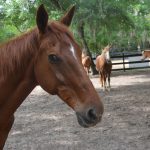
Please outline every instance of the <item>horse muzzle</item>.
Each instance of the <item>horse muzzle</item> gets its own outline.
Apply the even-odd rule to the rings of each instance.
[[[99,122],[101,121],[102,115],[103,114],[97,114],[95,109],[91,108],[93,109],[90,109],[85,113],[76,112],[78,122],[81,126],[86,128],[94,126]]]

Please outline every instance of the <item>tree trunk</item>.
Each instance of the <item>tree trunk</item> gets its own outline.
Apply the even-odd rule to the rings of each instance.
[[[85,50],[85,52],[89,57],[90,55],[90,57],[92,61],[91,67],[92,73],[92,75],[98,74],[97,69],[96,71],[95,65],[93,61],[92,56],[87,43],[85,39],[84,32],[84,22],[81,22],[78,27],[78,29],[79,35],[82,40],[83,45]]]

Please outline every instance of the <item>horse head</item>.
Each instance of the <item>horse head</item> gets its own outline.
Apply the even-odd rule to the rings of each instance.
[[[143,62],[146,58],[150,58],[150,50],[146,50],[142,51],[142,57],[141,59]]]
[[[108,62],[110,61],[110,50],[112,46],[111,45],[107,45],[106,48],[105,46],[103,50],[102,48],[102,53],[105,57]]]
[[[82,52],[79,46],[75,40],[72,34],[69,30],[68,27],[71,23],[75,8],[74,6],[59,20],[61,21],[56,21],[48,22],[48,14],[46,10],[42,4],[38,9],[36,18],[37,26],[39,33],[39,51],[37,54],[34,67],[35,76],[38,83],[44,90],[51,94],[56,94],[76,112],[77,118],[80,125],[84,127],[89,127],[94,125],[98,123],[101,119],[103,112],[103,105],[100,98],[93,85],[83,68],[81,60],[81,56]]]

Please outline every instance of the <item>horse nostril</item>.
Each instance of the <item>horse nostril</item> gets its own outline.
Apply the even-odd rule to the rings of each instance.
[[[97,115],[95,109],[89,109],[88,113],[87,111],[87,116],[90,120],[94,121],[97,120]]]

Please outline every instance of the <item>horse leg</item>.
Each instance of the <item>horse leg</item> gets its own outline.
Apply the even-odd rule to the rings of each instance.
[[[108,84],[109,92],[111,87],[110,84],[110,74],[108,74]]]
[[[88,66],[87,69],[88,74],[91,72],[89,71],[90,69]]]
[[[88,74],[91,73],[91,67],[88,67]]]
[[[101,76],[101,81],[103,89],[104,92],[106,89],[106,82],[105,75],[102,71]]]
[[[100,77],[100,82],[102,88],[103,86],[103,74],[100,72],[99,71]]]
[[[104,91],[106,91],[106,77],[107,77],[105,73],[103,78],[104,84]]]
[[[14,122],[14,114],[9,120],[7,123],[7,124],[4,125],[4,127],[0,127],[0,150],[3,150],[3,148],[5,144],[7,138],[10,130],[11,130],[12,126]]]
[[[85,70],[88,76],[87,67],[84,67]]]
[[[88,67],[86,67],[86,72],[88,76],[89,71],[88,73]]]
[[[109,77],[108,79],[109,87],[110,88],[111,88],[110,83],[110,74],[109,74],[108,78]]]

